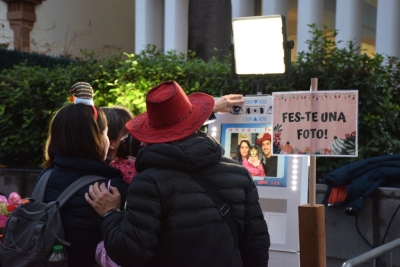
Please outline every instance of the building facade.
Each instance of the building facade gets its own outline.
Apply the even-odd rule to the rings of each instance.
[[[107,48],[116,48],[128,53],[138,53],[148,44],[153,44],[167,51],[171,49],[186,53],[188,44],[188,12],[189,0],[121,0],[117,1],[93,0],[65,0],[0,0],[0,43],[14,49],[57,55],[77,55],[81,49],[101,51]],[[396,0],[232,0],[232,17],[280,14],[286,17],[288,40],[293,40],[295,44],[292,54],[293,61],[297,53],[308,49],[306,42],[311,38],[309,24],[315,23],[322,29],[326,25],[326,34],[331,34],[333,29],[337,29],[336,43],[338,47],[344,47],[349,40],[362,47],[362,51],[372,56],[376,53],[400,57],[400,1]]]
[[[45,54],[69,56],[79,56],[81,49],[100,52],[105,52],[111,49],[118,49],[130,53],[134,53],[135,25],[134,15],[135,11],[135,3],[131,0],[108,1],[104,0],[30,0],[0,0],[0,44],[8,45],[9,49],[15,49],[23,51],[32,51]]]

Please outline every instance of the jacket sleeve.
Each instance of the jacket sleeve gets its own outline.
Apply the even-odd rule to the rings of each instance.
[[[138,174],[132,182],[128,190],[129,192],[126,204],[126,209],[123,213],[115,212],[105,218],[102,225],[102,231],[104,238],[104,243],[109,257],[116,263],[121,266],[144,266],[154,256],[158,243],[158,236],[161,231],[161,207],[159,193],[153,180],[143,174]]]
[[[261,207],[259,203],[259,198],[257,189],[254,184],[251,178],[250,180],[246,197],[244,227],[244,233],[240,244],[240,248],[243,263],[243,267],[267,267],[268,265],[269,256],[270,238],[267,225],[263,215]]]

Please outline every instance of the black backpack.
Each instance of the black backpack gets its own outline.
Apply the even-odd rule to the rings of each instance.
[[[22,204],[13,211],[7,221],[0,244],[0,266],[7,267],[40,267],[51,266],[68,267],[68,258],[65,250],[65,260],[56,262],[50,262],[47,260],[53,251],[53,246],[57,244],[61,244],[65,246],[71,245],[65,239],[60,214],[60,210],[65,204],[78,190],[87,185],[106,178],[93,175],[87,175],[82,177],[66,188],[56,201],[45,203],[43,201],[47,183],[51,170],[47,170],[43,175],[36,185],[31,197],[24,200]]]

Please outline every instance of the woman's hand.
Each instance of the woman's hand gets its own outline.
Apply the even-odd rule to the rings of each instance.
[[[93,208],[99,215],[103,217],[103,215],[112,209],[120,209],[121,197],[117,188],[110,186],[108,191],[106,186],[104,183],[100,184],[97,182],[89,186],[89,192],[85,194],[85,199]]]

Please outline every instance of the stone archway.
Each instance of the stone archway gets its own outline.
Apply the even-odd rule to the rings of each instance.
[[[45,0],[1,0],[7,3],[7,18],[10,24],[10,28],[14,31],[14,49],[21,51],[30,51],[30,33],[36,20],[35,7],[36,5],[40,4]]]

